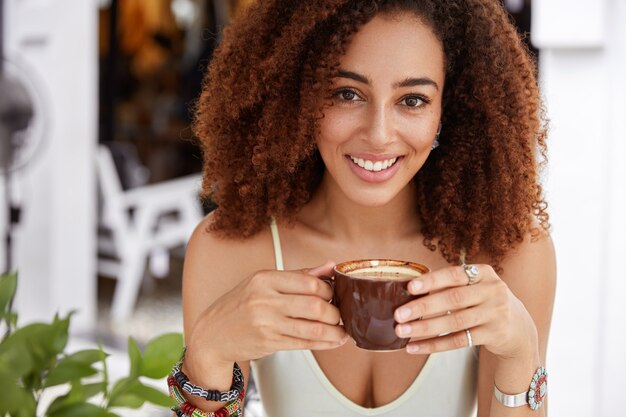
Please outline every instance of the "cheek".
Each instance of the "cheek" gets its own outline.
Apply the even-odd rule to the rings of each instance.
[[[328,146],[338,145],[348,140],[353,134],[355,130],[356,122],[345,115],[342,115],[337,112],[330,111],[325,113],[323,119],[320,121],[318,134],[316,140],[319,149]]]
[[[400,133],[402,140],[408,147],[413,149],[414,152],[421,153],[430,150],[436,134],[436,131],[431,135],[430,129],[422,127],[413,127],[413,129],[409,129],[403,130]]]
[[[429,150],[430,149],[435,138],[439,127],[438,117],[434,116],[425,119],[409,119],[402,121],[398,124],[398,131],[403,139],[404,142],[408,144],[417,151]]]

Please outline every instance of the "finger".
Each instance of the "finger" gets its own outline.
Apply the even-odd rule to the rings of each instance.
[[[284,304],[280,311],[285,315],[292,318],[299,318],[322,322],[336,326],[340,318],[339,309],[322,298],[316,296],[294,295],[284,296]]]
[[[269,285],[276,291],[283,294],[315,295],[327,301],[331,299],[333,294],[332,289],[329,284],[314,276],[298,271],[283,271],[272,274],[272,278],[267,279],[268,283],[262,282],[261,285]]]
[[[280,327],[282,329],[282,334],[300,339],[315,341],[321,341],[338,343],[345,337],[346,333],[343,327],[304,319],[297,319],[287,318]]]
[[[468,275],[463,266],[453,266],[430,272],[410,281],[408,285],[409,293],[416,295],[436,291],[444,288],[464,286],[468,285],[470,281]],[[493,269],[488,265],[474,265],[478,270],[478,276],[473,280],[473,284],[477,284],[493,274]]]
[[[438,352],[442,352],[452,350],[476,346],[481,344],[482,331],[481,327],[477,327],[469,329],[469,337],[465,330],[456,332],[448,335],[411,342],[407,345],[406,349],[408,353],[421,354],[426,354]],[[470,345],[470,338],[471,340],[471,346]]]
[[[397,309],[394,314],[395,320],[399,323],[404,323],[431,316],[438,316],[454,310],[460,310],[480,304],[484,299],[487,294],[480,287],[474,286],[463,286],[459,287],[448,288],[444,290],[426,295],[411,301]]]
[[[396,325],[395,329],[396,333],[399,337],[409,338],[428,338],[465,330],[465,329],[472,328],[485,323],[485,314],[482,314],[480,308],[470,308],[453,312],[453,313],[433,318]]]
[[[313,268],[307,269],[303,269],[302,271],[309,274],[317,277],[326,276],[331,276],[336,263],[330,260],[319,266]]]
[[[282,336],[285,338],[286,344],[281,345],[281,350],[328,350],[337,348],[345,344],[351,338],[346,334],[344,338],[337,342],[318,341],[302,339],[289,336]]]

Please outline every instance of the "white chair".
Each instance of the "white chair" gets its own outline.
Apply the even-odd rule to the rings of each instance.
[[[111,311],[112,319],[117,320],[125,319],[132,314],[145,271],[146,263],[150,256],[186,243],[194,228],[203,216],[202,207],[198,196],[201,185],[201,175],[193,175],[154,184],[145,185],[127,190],[123,189],[110,149],[104,145],[99,145],[97,159],[98,174],[102,204],[99,227],[110,231],[107,235],[99,233],[98,244],[98,273],[104,276],[115,277],[118,281],[116,285]]]

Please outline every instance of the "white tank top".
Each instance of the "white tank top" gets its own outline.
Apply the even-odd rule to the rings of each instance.
[[[476,414],[476,376],[477,360],[475,347],[431,354],[419,374],[407,390],[392,402],[376,408],[365,408],[353,402],[336,389],[323,372],[310,350],[282,351],[251,361],[252,372],[267,417],[349,417],[372,416],[417,417],[470,417]],[[276,223],[272,222],[271,227],[277,270],[283,270],[282,252]]]

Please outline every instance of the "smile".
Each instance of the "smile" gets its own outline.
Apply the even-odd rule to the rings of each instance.
[[[349,155],[350,159],[357,165],[362,168],[368,171],[375,172],[383,171],[393,166],[396,162],[398,158],[396,157],[390,159],[375,161],[368,160],[354,157]]]

